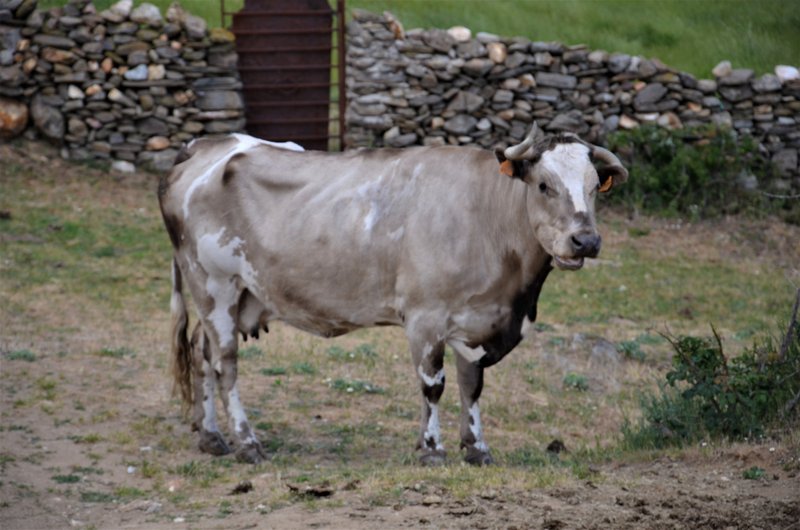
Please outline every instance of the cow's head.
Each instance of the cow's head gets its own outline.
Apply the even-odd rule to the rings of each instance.
[[[496,152],[501,172],[507,176],[520,179],[528,185],[528,216],[535,234],[540,244],[553,258],[558,268],[575,270],[581,268],[586,257],[593,258],[599,254],[601,239],[596,229],[594,200],[598,192],[605,192],[627,180],[628,173],[617,157],[607,150],[587,143],[573,134],[545,135],[535,122],[528,136],[519,144]],[[595,163],[601,164],[597,169]]]

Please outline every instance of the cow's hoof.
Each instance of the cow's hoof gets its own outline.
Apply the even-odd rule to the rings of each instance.
[[[420,464],[426,467],[436,467],[445,465],[446,461],[446,452],[442,450],[427,449],[429,450],[423,450],[418,459]]]
[[[203,452],[218,456],[229,454],[231,450],[219,432],[212,432],[200,430],[199,449]]]
[[[485,466],[494,464],[494,459],[488,451],[481,451],[473,447],[468,447],[464,459],[468,464],[476,466]]]
[[[258,441],[242,445],[236,452],[236,460],[240,462],[252,464],[258,464],[267,459],[267,455],[260,443]]]

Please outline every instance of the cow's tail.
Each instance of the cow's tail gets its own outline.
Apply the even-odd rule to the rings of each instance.
[[[192,353],[187,336],[188,318],[186,307],[182,291],[182,274],[176,258],[173,256],[172,267],[172,289],[170,306],[171,310],[171,336],[173,387],[173,395],[181,394],[185,414],[188,411],[193,399],[192,392]]]

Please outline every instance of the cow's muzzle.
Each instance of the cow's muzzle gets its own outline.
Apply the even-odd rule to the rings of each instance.
[[[570,237],[570,245],[572,252],[572,256],[568,257],[564,256],[554,256],[555,263],[560,269],[567,270],[578,270],[584,265],[584,258],[595,258],[599,253],[601,246],[601,237],[596,232],[578,232]]]

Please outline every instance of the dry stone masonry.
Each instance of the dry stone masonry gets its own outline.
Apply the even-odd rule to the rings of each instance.
[[[413,30],[405,33],[399,22],[387,13],[382,16],[356,10],[348,27],[347,84],[348,93],[347,140],[350,146],[479,145],[488,148],[521,140],[532,119],[549,131],[572,131],[593,142],[602,142],[603,135],[618,129],[631,129],[650,122],[670,129],[713,123],[759,138],[767,154],[783,174],[777,188],[800,190],[798,174],[798,150],[800,143],[800,77],[795,67],[778,67],[775,74],[754,77],[753,70],[733,69],[726,61],[714,68],[714,79],[700,79],[674,70],[656,60],[574,46],[478,33],[474,39],[467,28]]]
[[[112,159],[121,163],[117,167],[132,169],[130,163],[164,171],[170,168],[182,143],[205,134],[244,130],[243,104],[232,33],[219,29],[208,31],[204,20],[185,11],[175,2],[163,16],[157,7],[145,2],[134,8],[132,0],[121,0],[105,11],[98,11],[89,0],[69,0],[63,7],[39,10],[36,0],[0,0],[0,131],[7,137],[17,134],[30,122],[37,134],[64,146],[66,156],[75,159]]]

